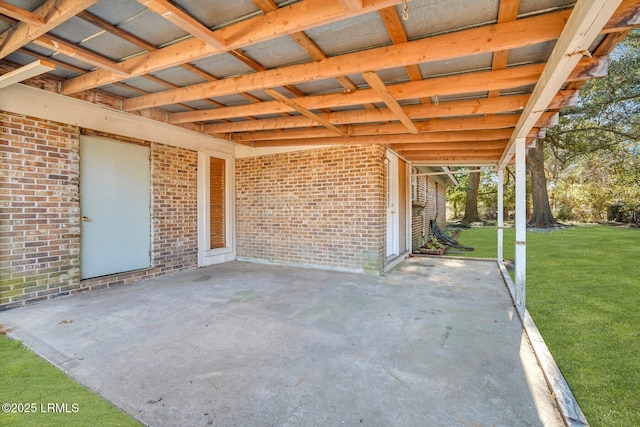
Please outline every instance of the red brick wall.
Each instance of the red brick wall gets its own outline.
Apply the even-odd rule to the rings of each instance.
[[[425,207],[421,210],[414,207],[412,218],[412,249],[416,249],[423,245],[428,239],[430,231],[429,224],[431,220],[435,219],[438,225],[443,228],[446,224],[446,188],[428,176],[417,176],[417,200],[413,201],[412,205],[416,204]],[[415,169],[412,173],[416,173]]]
[[[80,232],[79,221],[79,157],[79,130],[74,127],[0,112],[0,163],[1,167],[0,198],[0,307],[8,305],[22,305],[26,300],[36,301],[46,299],[51,296],[68,294],[80,286],[79,273]]]
[[[140,279],[197,267],[197,153],[184,149],[135,141],[151,146],[152,202],[152,269],[80,281],[80,273],[79,145],[80,129],[62,124],[8,113],[0,113],[0,310],[14,307],[59,296],[133,282]]]
[[[385,187],[384,147],[362,145],[304,151],[237,159],[236,168],[237,253],[239,258],[263,260],[274,262],[350,270],[379,272],[383,269],[385,240]]]

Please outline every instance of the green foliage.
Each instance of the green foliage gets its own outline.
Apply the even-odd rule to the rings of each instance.
[[[5,426],[125,426],[138,426],[139,423],[67,377],[62,372],[22,346],[20,342],[10,340],[0,334],[0,403],[28,404],[36,412],[0,412],[0,425]],[[67,404],[64,412],[55,412],[48,409],[48,403],[57,404]]]
[[[611,55],[608,77],[588,81],[581,90],[578,105],[562,112],[559,125],[548,129],[545,147],[547,147],[546,163],[550,169],[549,174],[555,180],[550,189],[551,203],[557,214],[561,213],[571,220],[582,221],[597,221],[606,219],[608,206],[617,203],[630,213],[640,206],[640,33],[635,29]]]
[[[581,226],[551,231],[531,231],[527,233],[527,306],[592,427],[634,427],[640,424],[640,410],[637,399],[640,394],[640,312],[637,308],[640,304],[640,264],[637,259],[640,229],[605,226]],[[462,231],[458,237],[459,243],[475,247],[473,252],[462,255],[496,258],[496,228],[484,227]],[[515,236],[513,228],[505,231],[505,257],[513,260]]]
[[[478,197],[478,212],[482,220],[487,221],[491,221],[497,219],[497,172],[488,170],[480,173],[480,181]],[[456,177],[460,185],[456,187],[451,186],[447,188],[448,214],[450,219],[457,219],[461,217],[464,210],[468,188],[468,173],[457,173]],[[515,191],[513,174],[510,168],[506,168],[505,173],[504,202],[505,211],[513,211],[515,208]]]

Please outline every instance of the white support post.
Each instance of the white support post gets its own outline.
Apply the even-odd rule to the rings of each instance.
[[[521,316],[524,316],[526,300],[525,296],[526,290],[526,138],[517,138],[515,144],[516,184],[515,182],[516,200],[516,207],[515,226],[516,230],[515,253],[515,305]]]
[[[498,188],[497,195],[497,260],[499,264],[504,262],[503,238],[504,222],[504,169],[499,169],[497,175],[497,190]]]

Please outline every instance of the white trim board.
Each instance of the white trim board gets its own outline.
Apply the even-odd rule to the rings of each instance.
[[[15,84],[0,90],[0,110],[39,118],[81,127],[88,129],[189,149],[196,151],[213,150],[231,155],[235,155],[235,143],[206,135],[136,115],[111,109],[87,102],[21,84]]]

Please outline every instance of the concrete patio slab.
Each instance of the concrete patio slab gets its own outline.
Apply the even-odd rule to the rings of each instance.
[[[0,321],[18,339],[76,379],[148,426],[214,426],[530,426],[563,424],[523,330],[497,265],[491,262],[427,258],[412,258],[384,276],[379,276],[237,262],[210,267],[1,312]]]

